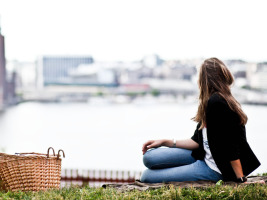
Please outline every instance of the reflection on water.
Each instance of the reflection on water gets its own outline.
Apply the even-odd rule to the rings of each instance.
[[[4,148],[7,153],[24,152],[46,152],[47,148],[51,146],[56,150],[61,149],[65,150],[66,157],[63,161],[63,168],[96,169],[106,169],[139,170],[145,169],[142,163],[142,154],[141,147],[144,142],[149,139],[172,138],[182,139],[191,137],[194,131],[196,124],[191,119],[194,115],[197,108],[197,104],[143,104],[103,105],[75,103],[69,104],[56,104],[24,103],[11,108],[0,114],[0,148]],[[260,160],[263,165],[255,172],[267,172],[267,162],[264,160],[267,147],[265,143],[267,137],[264,131],[265,119],[265,113],[267,113],[267,107],[261,106],[251,106],[245,105],[243,107],[249,118],[247,126],[247,137],[252,148]]]

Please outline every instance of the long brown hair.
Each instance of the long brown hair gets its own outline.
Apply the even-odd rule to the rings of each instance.
[[[241,124],[244,125],[246,124],[248,119],[246,115],[241,108],[241,106],[237,100],[232,96],[230,87],[234,81],[234,79],[231,73],[226,66],[222,61],[216,58],[209,58],[204,61],[200,68],[199,77],[198,83],[200,92],[199,97],[199,104],[197,113],[193,120],[197,122],[201,122],[200,130],[206,125],[206,112],[207,104],[209,99],[212,94],[216,93],[225,99],[229,106],[231,110],[238,114]]]

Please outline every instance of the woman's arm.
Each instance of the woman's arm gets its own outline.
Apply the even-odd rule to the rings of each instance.
[[[144,144],[142,148],[143,154],[146,153],[147,150],[151,148],[156,148],[162,146],[170,147],[174,147],[174,144],[173,140],[163,139],[159,140],[150,140],[145,143]],[[200,145],[191,139],[186,139],[184,140],[176,140],[176,145],[175,147],[180,148],[192,150],[198,148],[199,146]]]
[[[245,177],[244,176],[241,163],[239,158],[238,160],[230,161],[232,167],[236,175],[237,179],[240,179],[241,177]],[[247,184],[253,184],[258,183],[265,184],[265,182],[266,181],[262,180],[251,182],[247,182],[246,179],[244,183]]]
[[[242,166],[240,160],[241,159],[237,159],[237,160],[230,161],[232,167],[236,175],[237,179],[238,179],[244,176],[243,173]]]

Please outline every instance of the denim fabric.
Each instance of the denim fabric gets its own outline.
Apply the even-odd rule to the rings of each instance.
[[[223,179],[221,174],[213,170],[207,166],[204,160],[195,160],[191,155],[192,151],[184,149],[176,148],[158,148],[147,151],[144,155],[143,158],[144,165],[148,168],[143,172],[141,177],[141,181],[147,183],[156,183],[176,181],[178,182],[185,181],[189,181],[208,180],[217,181]]]

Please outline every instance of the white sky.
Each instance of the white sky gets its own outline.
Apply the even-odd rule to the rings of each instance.
[[[0,9],[2,32],[6,39],[6,59],[33,60],[39,55],[48,54],[66,55],[88,54],[100,61],[127,61],[138,60],[146,55],[157,53],[164,59],[177,59],[207,57],[215,56],[222,59],[239,58],[249,61],[260,61],[267,60],[267,0],[253,0],[249,1],[239,0],[119,0],[0,0]]]

